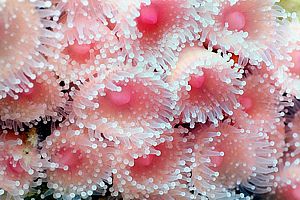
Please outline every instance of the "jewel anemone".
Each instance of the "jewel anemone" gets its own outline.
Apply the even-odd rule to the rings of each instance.
[[[118,24],[116,28],[118,31],[117,36],[120,38],[121,44],[124,48],[130,59],[139,62],[144,62],[149,68],[153,68],[160,71],[162,70],[167,71],[171,67],[175,66],[177,59],[176,52],[179,45],[186,42],[190,42],[199,38],[199,33],[202,26],[206,26],[209,24],[213,24],[211,15],[215,12],[216,6],[210,1],[201,1],[201,3],[197,1],[181,0],[154,0],[147,2],[141,2],[135,17],[130,21],[127,20],[128,26],[118,30]],[[202,9],[206,6],[207,9]]]
[[[107,152],[112,151],[106,144],[102,142],[103,140],[96,139],[90,136],[89,132],[85,129],[79,129],[73,126],[64,126],[56,130],[41,143],[41,154],[43,158],[51,162],[47,167],[47,187],[52,191],[43,195],[43,198],[52,194],[53,198],[58,199],[62,198],[67,199],[77,196],[84,198],[91,196],[94,192],[104,194],[107,188],[106,182],[111,183],[111,170],[109,161],[107,158]]]
[[[203,167],[193,167],[192,172],[192,179],[194,182],[195,188],[201,192],[213,198],[230,197],[230,195],[226,189],[232,189],[237,186],[241,185],[251,192],[259,194],[271,192],[272,182],[272,174],[275,170],[277,162],[273,156],[274,150],[273,148],[266,138],[265,134],[260,132],[251,132],[251,130],[238,128],[225,121],[217,126],[212,125],[207,127],[203,127],[197,128],[191,131],[197,139],[195,146],[195,164]],[[202,180],[207,181],[207,178],[210,178],[209,185],[205,184]]]
[[[190,198],[194,195],[188,192],[187,183],[189,180],[188,176],[190,172],[190,168],[188,164],[193,158],[191,152],[190,145],[186,139],[179,134],[185,132],[182,127],[161,136],[165,139],[159,141],[157,146],[154,146],[153,151],[146,155],[137,158],[122,169],[118,164],[115,168],[117,173],[114,177],[113,188],[113,195],[119,194],[120,192],[124,199],[149,199]]]
[[[245,84],[245,82],[241,80],[242,75],[233,65],[233,61],[216,53],[211,52],[201,47],[185,47],[179,55],[179,60],[176,65],[167,78],[167,82],[173,87],[178,96],[176,108],[184,123],[189,123],[192,128],[196,122],[204,123],[208,120],[216,124],[220,120],[224,119],[224,113],[231,115],[233,114],[233,110],[238,107],[237,97],[243,93],[242,88]]]
[[[298,158],[286,161],[283,166],[282,166],[279,174],[276,178],[276,193],[278,198],[294,200],[298,200],[300,197],[300,181],[299,177],[300,173],[300,159]]]
[[[241,109],[235,112],[234,117],[238,122],[237,124],[242,124],[247,127],[247,124],[254,124],[256,125],[251,127],[261,131],[272,131],[277,128],[276,126],[282,122],[282,117],[285,115],[284,110],[285,107],[293,105],[291,95],[284,96],[282,91],[280,87],[276,86],[275,82],[270,77],[259,74],[254,72],[251,76],[251,74],[244,79],[247,83],[243,90],[244,90],[244,94],[239,97],[238,101],[241,106]],[[246,122],[244,119],[245,115],[248,119]]]
[[[52,23],[50,18],[57,15],[58,13],[51,9],[51,2],[38,0],[33,1],[25,0],[21,1],[15,0],[4,0],[0,2],[0,34],[1,38],[0,47],[1,66],[0,83],[0,99],[4,98],[7,96],[14,96],[23,88],[32,85],[32,81],[36,78],[36,71],[42,69],[46,69],[50,67],[50,65],[45,58],[45,56],[50,57],[54,56],[54,54],[49,48],[49,44],[56,46],[59,36],[50,30],[51,25]]]
[[[0,139],[0,192],[0,199],[3,194],[8,198],[20,199],[24,197],[27,193],[31,191],[33,187],[41,185],[42,181],[41,180],[44,176],[43,170],[47,162],[43,161],[37,149],[28,142],[26,136],[24,136],[24,133],[17,135],[13,132],[4,130],[1,134]]]
[[[124,144],[133,144],[139,147],[145,144],[152,145],[164,130],[171,127],[170,121],[173,120],[173,111],[175,103],[174,96],[170,89],[169,85],[163,81],[158,73],[145,70],[142,68],[133,68],[130,66],[119,66],[118,70],[112,70],[97,77],[91,79],[80,86],[78,91],[74,91],[73,102],[73,108],[72,121],[76,123],[80,128],[85,127],[96,131],[103,134],[108,140],[113,141],[117,143],[124,142]]]
[[[85,2],[74,0],[70,0],[65,2],[63,1],[56,3],[54,7],[62,14],[57,20],[54,31],[62,36],[58,47],[53,48],[57,57],[49,60],[53,67],[54,70],[61,80],[68,84],[85,78],[98,72],[103,68],[107,69],[111,63],[116,62],[118,57],[117,52],[119,48],[117,37],[114,34],[107,26],[103,24],[97,15],[95,8],[101,4],[105,4],[105,1],[93,1],[93,0]]]
[[[63,108],[66,102],[66,96],[61,92],[61,88],[58,83],[53,73],[46,72],[38,75],[36,79],[26,87],[22,87],[22,90],[18,94],[13,97],[9,96],[5,98],[0,100],[0,110],[1,122],[2,126],[16,129],[21,128],[21,129],[27,126],[31,127],[35,124],[40,121],[46,122],[51,120],[55,121],[60,119],[64,113]]]
[[[220,13],[213,18],[215,22],[213,26],[208,28],[201,33],[201,41],[209,41],[208,44],[209,48],[215,47],[220,49],[225,52],[229,51],[242,58],[239,60],[250,59],[251,64],[257,64],[263,61],[268,66],[272,65],[271,55],[276,55],[278,58],[283,57],[280,52],[279,46],[283,46],[288,43],[280,36],[284,33],[286,28],[284,20],[279,20],[279,18],[287,18],[285,11],[280,7],[276,6],[276,0],[268,0],[264,1],[256,0],[236,0],[238,1],[226,0],[221,0],[216,1],[219,5]]]

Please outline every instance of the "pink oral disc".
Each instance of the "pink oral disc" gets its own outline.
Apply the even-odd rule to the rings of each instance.
[[[192,77],[191,75],[191,80],[189,81],[189,85],[190,84],[192,88],[200,89],[203,85],[205,80],[205,76],[204,75],[202,76],[197,76],[193,75]]]
[[[76,40],[73,45],[69,45],[66,49],[66,53],[70,56],[70,58],[78,62],[83,63],[87,60],[91,59],[90,58],[90,49],[92,48],[92,44],[78,44],[78,43]]]
[[[244,110],[245,111],[247,112],[248,111],[252,108],[253,104],[252,99],[248,97],[245,97],[241,96],[240,98],[239,96],[239,101],[242,106],[243,106]]]
[[[156,7],[149,5],[151,6],[145,6],[141,8],[140,13],[139,21],[144,24],[146,24],[153,25],[157,23],[158,19],[158,14],[157,9],[154,8]]]
[[[4,37],[4,36],[5,32],[4,34],[5,30],[5,25],[3,21],[3,20],[0,19],[0,34],[1,38]]]
[[[294,63],[294,67],[290,70],[293,72],[297,74],[298,75],[300,75],[300,51],[295,51],[297,52],[293,52],[292,55],[292,62]]]
[[[300,200],[300,186],[297,187],[291,191],[291,194],[294,199],[299,200]]]
[[[232,12],[227,15],[225,19],[225,22],[227,22],[229,27],[228,26],[228,30],[234,31],[235,30],[239,31],[243,29],[244,28],[246,23],[244,14],[238,11],[234,11],[236,12]]]
[[[59,151],[59,155],[60,155],[57,162],[61,165],[64,166],[73,167],[77,165],[78,164],[80,164],[80,159],[78,154],[80,153],[76,152],[73,152],[73,149],[63,149]]]
[[[118,106],[122,106],[127,104],[130,103],[131,99],[131,90],[127,88],[123,87],[121,91],[119,92],[115,91],[111,91],[107,92],[109,94],[107,94],[109,98],[112,103]]]
[[[74,54],[74,56],[79,55],[84,55],[90,52],[89,51],[91,47],[91,45],[89,44],[78,44],[76,41],[74,44],[69,46],[69,49],[70,53]]]
[[[137,158],[134,162],[136,166],[148,166],[152,164],[153,162],[154,156],[156,155],[151,154],[149,155],[148,155],[144,157]]]
[[[212,156],[211,158],[210,156],[211,163],[214,164],[216,168],[221,168],[222,162],[223,164],[224,157],[222,156]]]

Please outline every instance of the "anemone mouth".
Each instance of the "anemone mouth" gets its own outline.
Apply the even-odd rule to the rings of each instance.
[[[152,177],[154,180],[153,184],[158,184],[163,181],[166,177],[162,176],[164,175],[157,172],[158,167],[162,171],[166,171],[173,168],[174,167],[174,163],[177,163],[179,158],[177,154],[173,155],[172,151],[175,149],[165,146],[168,145],[163,143],[159,145],[155,147],[156,152],[160,154],[158,155],[160,156],[151,154],[146,156],[146,158],[139,158],[134,161],[134,166],[130,168],[131,174],[134,180],[138,181],[142,181],[148,177]]]
[[[246,21],[244,13],[237,11],[231,11],[233,12],[223,13],[226,15],[224,19],[224,24],[227,23],[228,25],[228,30],[234,31],[239,31],[244,30],[245,32]]]
[[[82,156],[82,154],[80,150],[72,148],[73,147],[67,147],[63,148],[60,148],[56,154],[55,152],[55,156],[51,157],[54,162],[59,164],[59,168],[60,166],[63,170],[67,170],[72,171],[78,170],[78,165],[83,161]]]
[[[157,5],[153,4],[149,5],[142,5],[140,9],[140,15],[136,20],[138,29],[144,33],[144,36],[145,38],[147,33],[148,35],[150,31],[157,31],[154,29],[159,29],[159,23],[162,23],[160,17],[161,17],[160,14],[159,8]]]
[[[142,38],[140,39],[142,44],[151,45],[155,44],[164,37],[165,32],[169,29],[170,29],[172,25],[176,24],[175,17],[177,15],[183,15],[182,10],[179,8],[175,8],[173,4],[172,6],[172,1],[166,0],[162,1],[154,1],[149,5],[142,5],[140,9],[140,15],[137,19],[136,17],[137,26],[138,30],[143,34]],[[170,9],[169,12],[164,12],[162,11],[166,8]]]
[[[90,60],[91,56],[91,51],[95,50],[94,49],[93,46],[94,46],[93,42],[92,44],[79,44],[78,41],[74,41],[74,44],[71,44],[63,50],[63,54],[64,54],[70,57],[70,62],[74,61],[81,64],[86,63]]]

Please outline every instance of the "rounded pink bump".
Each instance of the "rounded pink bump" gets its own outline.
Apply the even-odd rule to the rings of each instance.
[[[253,102],[251,98],[242,96],[240,98],[239,96],[239,101],[242,106],[244,110],[245,111],[247,112],[248,111],[252,108],[253,104]]]
[[[296,188],[291,191],[291,196],[292,194],[293,199],[298,200],[300,200],[300,186],[297,186]]]
[[[74,149],[70,148],[63,148],[58,152],[59,156],[58,160],[55,162],[57,162],[61,165],[71,167],[71,168],[77,166],[75,165],[80,164],[80,154],[77,150],[75,153]]]
[[[7,164],[7,168],[8,172],[13,174],[18,175],[24,172],[24,170],[20,164],[20,162],[18,161],[14,161],[13,157],[12,156],[9,160],[8,158]]]
[[[29,88],[28,86],[28,89],[25,91],[17,95],[21,97],[19,98],[27,98],[31,96],[34,92],[35,91],[34,87]]]
[[[149,5],[151,6],[142,6],[140,12],[139,22],[146,24],[153,25],[157,23],[158,19],[158,14],[157,9],[153,6]]]
[[[132,94],[131,90],[125,87],[124,86],[120,92],[116,91],[108,91],[107,94],[111,102],[116,105],[119,106],[128,105],[126,104],[130,103],[131,99],[131,92]]]
[[[136,160],[135,158],[134,164],[137,166],[148,166],[152,164],[153,162],[153,158],[154,160],[155,155],[151,154],[146,156],[145,156],[137,158]]]
[[[204,75],[200,76],[198,76],[192,75],[191,78],[190,82],[189,80],[189,85],[193,88],[200,89],[203,85],[205,80],[205,76]]]
[[[290,70],[293,72],[299,75],[300,75],[300,51],[296,51],[292,53],[292,62],[294,63],[294,67]]]
[[[74,44],[68,46],[65,50],[65,51],[70,57],[72,59],[78,62],[82,63],[86,62],[85,61],[90,59],[90,49],[92,48],[92,44],[80,44],[76,41],[74,41]]]
[[[222,162],[223,164],[224,156],[213,156],[211,157],[210,158],[211,162],[214,166],[216,168],[221,168]]]
[[[68,47],[69,49],[70,54],[75,55],[73,56],[80,55],[84,55],[88,53],[89,53],[91,46],[90,44],[79,44],[76,42],[72,45],[71,45]]]
[[[3,36],[4,37],[5,32],[4,34],[5,30],[5,22],[4,24],[3,20],[0,19],[0,36],[2,37]]]
[[[229,27],[228,26],[228,30],[232,30],[231,31],[235,30],[239,31],[243,29],[245,27],[245,23],[246,23],[244,14],[238,11],[233,12],[229,13],[228,13],[225,19],[225,22],[227,22]]]

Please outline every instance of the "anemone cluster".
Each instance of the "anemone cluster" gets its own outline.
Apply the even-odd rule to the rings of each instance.
[[[0,199],[89,199],[95,196],[104,196],[115,199],[150,199],[154,200],[223,199],[227,200],[261,198],[300,200],[300,23],[296,14],[287,12],[277,4],[279,0],[78,0],[0,0],[0,127]]]

